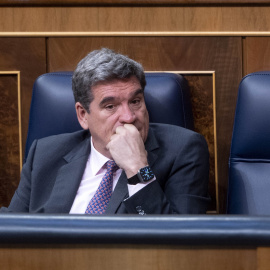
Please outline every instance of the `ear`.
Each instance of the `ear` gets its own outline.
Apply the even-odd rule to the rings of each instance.
[[[76,112],[78,120],[82,128],[86,130],[88,129],[88,120],[87,122],[88,116],[89,114],[87,112],[81,104],[80,102],[77,102],[75,105]]]

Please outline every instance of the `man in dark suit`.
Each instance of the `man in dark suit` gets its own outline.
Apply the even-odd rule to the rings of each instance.
[[[149,124],[149,118],[144,99],[145,75],[141,65],[127,57],[107,49],[102,49],[89,53],[78,65],[73,76],[73,90],[78,120],[84,131],[48,137],[34,142],[22,171],[20,184],[14,195],[8,208],[2,208],[1,211],[44,213],[125,214],[194,214],[205,213],[209,199],[207,194],[208,186],[208,151],[206,142],[202,136],[194,132],[180,127],[158,124]]]

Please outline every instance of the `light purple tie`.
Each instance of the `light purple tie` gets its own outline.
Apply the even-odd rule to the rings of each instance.
[[[105,211],[111,197],[112,193],[113,177],[113,173],[119,168],[113,160],[110,160],[106,162],[106,164],[107,170],[101,181],[99,186],[96,192],[93,197],[90,201],[85,212],[87,214],[103,214]]]

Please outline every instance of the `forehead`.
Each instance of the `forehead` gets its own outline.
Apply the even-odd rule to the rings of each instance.
[[[108,82],[101,82],[92,87],[92,92],[94,96],[94,98],[97,97],[102,97],[106,96],[115,95],[128,94],[135,91],[142,88],[141,87],[139,80],[135,77],[130,77],[132,78],[124,79],[118,79],[112,80]]]

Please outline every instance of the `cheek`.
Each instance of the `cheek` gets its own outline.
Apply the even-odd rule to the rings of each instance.
[[[93,133],[100,134],[100,135],[106,131],[104,131],[106,124],[106,118],[102,117],[102,115],[100,114],[94,113],[94,111],[92,111],[91,113],[90,111],[88,122],[90,132]]]
[[[139,110],[136,113],[136,117],[139,122],[140,122],[141,126],[145,126],[143,125],[148,124],[149,119],[148,112],[146,109],[143,108]]]
[[[145,123],[148,127],[149,121],[149,115],[147,110],[146,107],[143,111],[142,116],[143,114],[142,118],[144,122],[144,125]]]
[[[111,115],[111,116],[106,118],[102,124],[104,131],[105,129],[106,135],[107,136],[111,137],[110,136],[115,133],[115,130],[119,124],[118,123],[118,119],[117,115]]]
[[[146,109],[142,111],[141,112],[138,116],[138,121],[139,119],[141,131],[140,132],[143,139],[145,141],[147,137],[148,133],[149,125],[149,117],[148,112]]]

